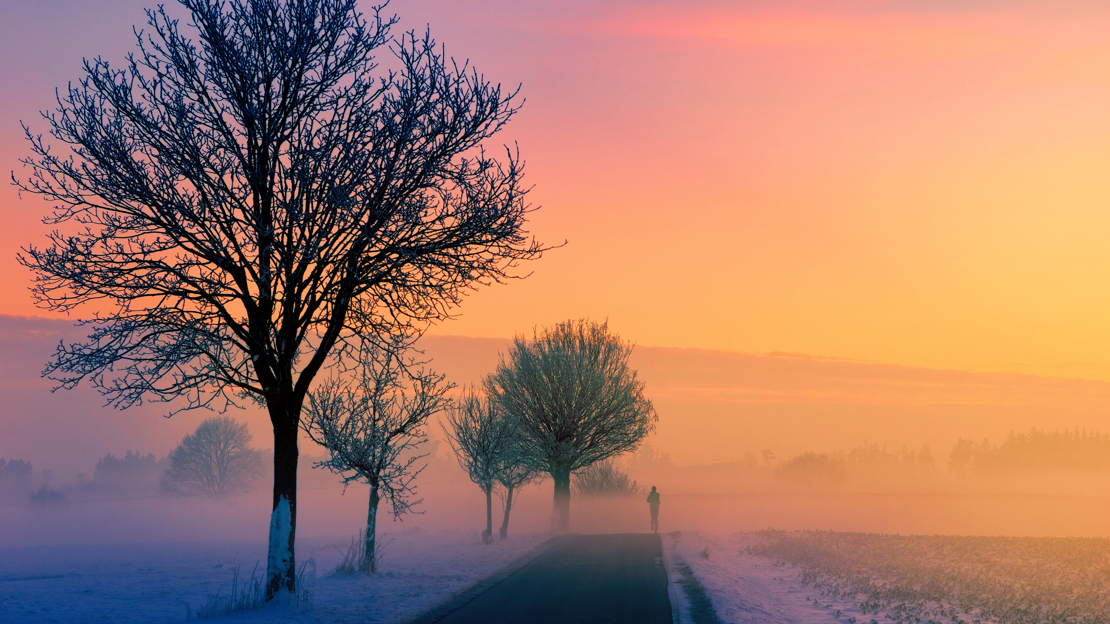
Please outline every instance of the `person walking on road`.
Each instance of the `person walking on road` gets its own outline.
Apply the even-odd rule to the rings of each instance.
[[[658,515],[660,503],[660,496],[654,485],[647,497],[647,501],[649,504],[651,519],[651,531],[658,533]]]

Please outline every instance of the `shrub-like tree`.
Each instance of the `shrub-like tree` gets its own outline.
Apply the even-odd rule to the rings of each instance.
[[[169,466],[163,474],[161,483],[163,491],[170,494],[221,497],[246,491],[261,474],[263,469],[262,460],[260,452],[248,446],[252,438],[246,424],[227,417],[215,417],[204,420],[193,434],[189,434],[168,456]]]
[[[584,496],[600,497],[629,496],[643,494],[643,488],[625,472],[615,465],[611,459],[606,459],[592,464],[572,473],[572,481],[577,494]]]
[[[651,402],[643,396],[644,385],[627,363],[633,347],[608,330],[607,324],[580,320],[560,323],[553,328],[535,331],[531,342],[516,336],[507,355],[502,357],[495,372],[486,379],[487,390],[504,410],[519,416],[520,432],[533,454],[533,465],[550,474],[554,481],[554,529],[567,532],[570,526],[570,472],[635,448],[654,427],[657,417]]]
[[[505,455],[513,443],[516,432],[516,423],[496,404],[474,387],[468,387],[447,413],[446,424],[441,424],[460,465],[467,473],[469,477],[482,490],[486,500],[486,526],[482,533],[483,543],[492,542],[492,494],[498,479],[504,472]]]
[[[233,404],[244,396],[266,406],[274,433],[274,473],[266,597],[295,586],[297,441],[303,403],[316,375],[332,359],[353,358],[363,342],[385,333],[412,333],[443,317],[468,289],[507,277],[514,262],[538,256],[542,248],[523,231],[527,212],[521,164],[512,151],[500,162],[481,148],[517,112],[517,99],[470,68],[447,58],[430,37],[390,35],[395,19],[361,15],[356,0],[180,0],[190,17],[180,23],[162,7],[147,12],[149,29],[137,33],[138,51],[119,69],[100,59],[85,61],[85,77],[59,94],[56,111],[44,113],[49,138],[25,129],[34,156],[22,161],[34,171],[16,184],[54,204],[45,222],[58,225],[45,247],[26,247],[19,261],[34,272],[36,304],[55,312],[69,312],[89,303],[95,307],[88,341],[60,346],[45,373],[68,389],[88,379],[120,409],[148,400],[180,400],[184,409]],[[379,70],[375,55],[393,54],[392,71]]]
[[[313,440],[329,450],[329,458],[314,464],[342,475],[345,485],[355,481],[366,482],[370,487],[368,512],[361,565],[363,573],[377,572],[376,521],[379,502],[384,497],[389,499],[394,517],[399,518],[417,504],[415,478],[426,465],[419,462],[427,455],[418,453],[427,439],[425,427],[429,418],[444,408],[447,402],[445,394],[452,386],[445,383],[441,375],[417,369],[401,360],[399,343],[388,348],[368,350],[362,355],[355,385],[334,377],[310,394],[303,427]]]

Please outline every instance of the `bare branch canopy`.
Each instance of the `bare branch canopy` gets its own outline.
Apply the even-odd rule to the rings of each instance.
[[[87,341],[60,345],[44,373],[67,389],[87,380],[120,409],[146,401],[178,401],[172,409],[225,408],[247,397],[265,405],[274,427],[274,502],[267,595],[293,587],[297,448],[301,406],[319,370],[352,359],[359,349],[387,334],[418,335],[429,323],[445,318],[468,290],[511,277],[518,262],[538,257],[544,249],[524,230],[528,207],[521,160],[515,147],[486,151],[486,143],[519,111],[520,98],[447,54],[428,34],[390,34],[396,20],[375,7],[363,16],[354,0],[180,0],[190,19],[181,23],[165,7],[147,11],[147,29],[136,31],[138,49],[119,67],[99,58],[84,61],[84,78],[58,93],[56,109],[43,114],[47,136],[25,129],[32,155],[23,160],[31,175],[12,179],[24,191],[54,204],[44,222],[56,226],[44,246],[26,246],[18,260],[33,272],[37,305],[58,312],[84,311],[90,331]]]

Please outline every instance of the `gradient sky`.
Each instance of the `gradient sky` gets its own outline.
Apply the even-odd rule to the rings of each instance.
[[[532,230],[543,242],[569,244],[528,265],[529,279],[479,291],[433,333],[500,338],[572,317],[607,318],[621,334],[641,345],[702,348],[754,353],[787,352],[954,370],[1013,372],[1110,380],[1110,5],[1104,2],[933,0],[873,2],[621,2],[609,0],[557,2],[397,0],[390,5],[406,28],[430,27],[452,55],[469,58],[488,78],[522,86],[528,103],[501,140],[519,142],[534,189]],[[0,164],[21,174],[16,158],[26,154],[19,119],[42,131],[35,112],[50,105],[54,89],[77,77],[83,55],[118,60],[134,46],[130,33],[148,0],[0,2]],[[0,187],[0,314],[49,316],[31,306],[27,273],[13,260],[19,246],[43,241],[43,203]]]

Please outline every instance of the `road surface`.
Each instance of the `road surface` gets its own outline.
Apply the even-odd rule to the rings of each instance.
[[[458,609],[439,620],[438,624],[561,623],[584,622],[614,624],[672,624],[672,616],[660,537],[655,534],[571,535],[551,549]]]

